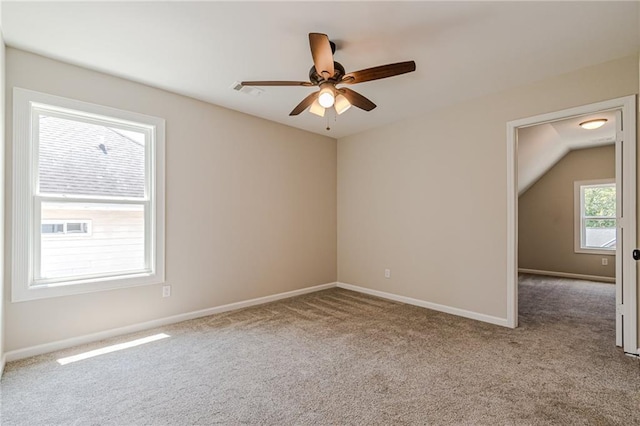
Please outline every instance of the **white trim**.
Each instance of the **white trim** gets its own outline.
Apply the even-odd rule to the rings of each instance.
[[[625,352],[637,354],[638,335],[637,292],[637,263],[632,257],[632,250],[636,248],[637,240],[637,180],[636,150],[637,142],[636,136],[637,130],[637,124],[636,95],[624,98],[624,105],[622,109],[622,119],[619,127],[624,126],[621,132],[621,138],[616,137],[616,146],[620,145],[622,167],[617,168],[621,169],[622,183],[622,197],[619,199],[624,201],[622,210],[617,213],[619,220],[618,228],[623,238],[623,244],[617,244],[618,249],[616,253],[620,255],[623,280],[621,287],[624,302],[623,311],[623,348]],[[626,253],[621,253],[621,249],[625,249]]]
[[[376,290],[345,283],[338,282],[337,287],[394,301],[429,309],[454,315],[493,324],[506,327],[510,327],[506,318],[501,318],[453,307],[448,306],[417,299]]]
[[[512,121],[507,124],[507,255],[506,272],[507,278],[506,285],[507,321],[510,327],[514,328],[518,327],[518,293],[517,289],[518,277],[517,267],[518,263],[518,219],[517,215],[518,189],[518,183],[517,179],[518,173],[517,166],[518,162],[517,143],[517,127]]]
[[[7,352],[2,358],[3,362],[10,362],[80,345],[163,326],[212,315],[268,303],[301,295],[337,287],[407,304],[484,322],[506,327],[510,327],[506,319],[483,314],[403,296],[393,294],[344,283],[333,282],[276,294],[201,310],[185,313],[149,321],[58,341],[43,344]]]
[[[621,305],[623,298],[623,286],[620,281],[624,281],[623,256],[615,256],[616,295],[615,293],[616,312],[615,316],[616,338],[616,346],[622,347],[624,343],[624,319]],[[614,111],[616,119],[615,158],[615,174],[616,182],[623,182],[623,150],[619,149],[622,145],[621,141],[623,140],[622,130],[622,123],[623,119],[621,110]],[[625,246],[624,235],[622,225],[621,215],[623,212],[623,206],[622,202],[624,197],[623,188],[616,192],[616,224],[617,228],[616,235],[616,254],[620,254]]]
[[[4,370],[6,363],[6,354],[2,354],[2,355],[0,358],[0,380],[1,380]]]
[[[47,94],[15,87],[13,91],[14,149],[13,164],[18,166],[13,168],[13,222],[11,239],[12,243],[10,256],[12,260],[11,301],[16,302],[120,288],[163,283],[165,279],[165,246],[165,120],[160,118]],[[116,201],[128,204],[136,203],[144,206],[145,218],[145,269],[109,274],[79,276],[62,279],[39,279],[40,227],[40,203],[49,199],[56,201],[61,197],[37,194],[37,156],[38,144],[32,144],[33,132],[37,130],[38,120],[33,120],[33,114],[41,110],[53,111],[55,115],[72,115],[74,120],[107,124],[126,129],[135,129],[145,134],[145,197],[133,200],[128,199]],[[95,200],[91,197],[64,197],[65,202],[81,200],[97,203],[107,203],[103,196]]]
[[[118,336],[150,329],[189,320],[267,303],[336,287],[337,283],[334,282],[276,294],[201,310],[185,313],[163,318],[113,329],[48,343],[25,348],[7,352],[5,356],[7,362],[14,361],[59,350]]]
[[[518,268],[518,272],[531,274],[538,275],[549,276],[582,280],[594,281],[611,283],[615,283],[616,279],[612,277],[599,276],[593,275],[571,273],[550,271],[521,268]]]
[[[622,182],[617,182],[618,187],[622,186],[620,193],[624,202],[623,211],[616,213],[623,218],[618,222],[618,229],[622,231],[618,238],[619,243],[616,252],[616,261],[621,263],[622,274],[616,274],[618,280],[616,287],[621,288],[622,298],[625,302],[623,306],[624,335],[623,340],[625,352],[637,354],[637,346],[637,294],[636,265],[631,256],[631,248],[635,248],[636,242],[636,94],[624,97],[512,121],[507,123],[507,235],[506,243],[507,253],[507,290],[507,321],[512,326],[517,326],[518,309],[517,272],[518,229],[517,210],[518,205],[517,182],[517,129],[603,111],[621,110],[624,126],[622,142],[616,137],[616,156],[624,150],[622,169]],[[625,252],[621,253],[623,245]]]

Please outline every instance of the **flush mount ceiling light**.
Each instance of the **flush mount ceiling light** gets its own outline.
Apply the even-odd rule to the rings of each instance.
[[[299,86],[308,87],[319,86],[320,90],[310,94],[288,114],[292,116],[298,115],[311,106],[310,112],[320,116],[324,116],[324,108],[334,107],[337,114],[341,114],[352,106],[359,108],[365,111],[370,111],[376,107],[374,103],[360,94],[346,87],[337,87],[337,85],[349,85],[391,77],[415,71],[416,66],[414,61],[409,61],[389,64],[347,73],[342,65],[334,60],[336,44],[329,40],[326,34],[316,33],[309,33],[309,40],[310,48],[314,64],[309,71],[309,81],[242,81],[241,86]]]
[[[583,129],[592,130],[602,127],[608,120],[603,118],[597,118],[599,119],[595,119],[584,121],[579,124]]]

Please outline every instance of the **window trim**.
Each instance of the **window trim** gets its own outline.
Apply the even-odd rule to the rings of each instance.
[[[616,252],[616,248],[591,248],[582,246],[583,233],[582,218],[582,210],[583,206],[582,199],[582,187],[586,186],[611,185],[611,184],[616,185],[616,181],[612,178],[606,179],[574,181],[574,252],[581,254],[591,254],[615,256]],[[619,220],[616,211],[616,231],[618,228],[618,222]],[[616,189],[616,198],[617,196],[617,187]]]
[[[160,118],[15,87],[13,91],[13,156],[12,233],[11,268],[12,284],[11,301],[15,302],[85,293],[120,288],[163,283],[165,278],[165,121]],[[148,185],[145,189],[150,205],[150,220],[145,222],[145,242],[149,248],[149,271],[140,273],[128,273],[107,277],[88,277],[62,282],[49,282],[34,286],[35,246],[41,232],[36,232],[34,224],[39,223],[39,212],[36,208],[37,188],[37,148],[32,143],[33,117],[42,106],[46,109],[64,114],[71,112],[75,120],[78,112],[88,121],[106,117],[124,127],[135,125],[148,127],[151,140],[145,166],[149,174]],[[63,196],[64,201],[84,201],[83,197]],[[132,203],[145,203],[140,199],[131,199]],[[103,197],[107,203],[109,197]]]

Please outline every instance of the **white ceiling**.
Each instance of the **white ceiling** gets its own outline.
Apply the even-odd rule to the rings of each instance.
[[[638,49],[638,2],[312,2],[20,2],[2,1],[2,29],[8,45],[182,94],[287,125],[338,138],[487,94],[598,63],[636,53]],[[331,123],[331,132],[325,132],[326,120],[306,112],[296,117],[288,117],[289,112],[313,89],[302,87],[268,87],[258,98],[229,89],[236,80],[306,80],[312,63],[307,36],[308,32],[324,32],[339,46],[334,58],[344,65],[347,72],[399,61],[416,60],[417,72],[387,79],[350,86],[377,104],[378,108],[369,113],[353,108]]]

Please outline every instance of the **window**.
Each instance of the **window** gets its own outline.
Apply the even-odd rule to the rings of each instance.
[[[64,233],[64,224],[62,223],[43,223],[41,229],[42,234],[60,234]]]
[[[66,223],[65,224],[65,233],[69,234],[71,233],[88,234],[88,222],[68,222]]]
[[[605,254],[611,255],[615,254],[617,234],[616,221],[616,185],[613,179],[591,181],[578,181],[574,183],[575,201],[575,252],[580,253]]]
[[[14,92],[14,172],[12,263],[12,301],[19,301],[80,293],[120,287],[159,283],[164,281],[164,123],[162,119],[16,88]]]
[[[41,231],[42,235],[49,234],[79,234],[90,235],[91,220],[75,221],[56,221],[42,220]]]

